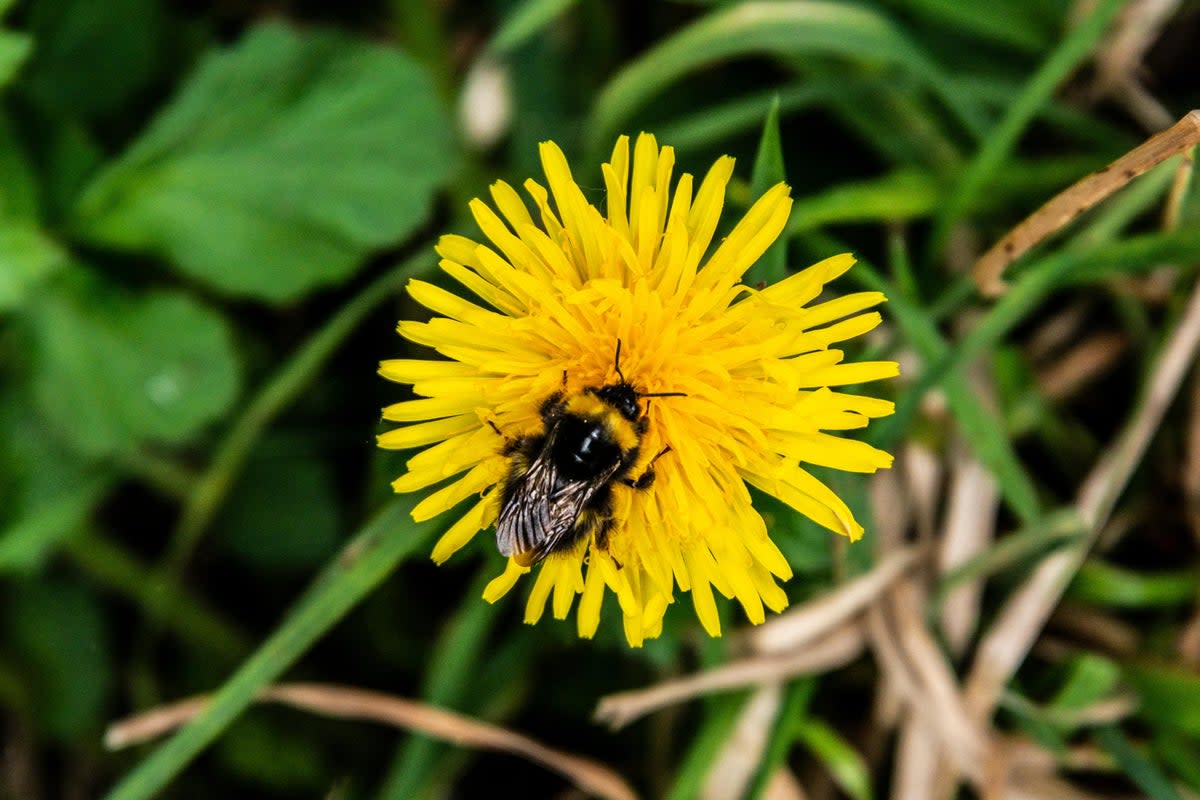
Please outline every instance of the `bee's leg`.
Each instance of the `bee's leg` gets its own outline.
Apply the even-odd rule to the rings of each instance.
[[[599,550],[608,551],[608,538],[614,524],[611,517],[603,517],[596,523],[594,534],[594,541],[595,545]]]
[[[543,420],[544,424],[548,427],[560,416],[565,408],[565,404],[563,400],[564,396],[563,392],[555,392],[546,398],[541,404],[539,408],[539,413]]]
[[[614,528],[614,520],[610,517],[603,517],[597,524],[594,536],[595,547],[601,551],[608,552],[608,539],[610,531]],[[609,557],[618,570],[623,569],[623,564],[610,554]]]
[[[484,420],[503,441],[503,445],[500,450],[500,454],[506,456],[510,456],[523,448],[529,437],[510,437],[504,434],[495,422],[491,418]]]
[[[661,450],[650,462],[647,466],[642,475],[635,479],[629,478],[623,478],[622,483],[631,488],[642,490],[651,486],[655,479],[656,475],[653,469],[654,463],[660,458],[671,450],[669,445]]]

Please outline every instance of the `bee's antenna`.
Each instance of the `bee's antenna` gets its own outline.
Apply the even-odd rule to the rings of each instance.
[[[622,342],[618,337],[617,341],[616,352],[614,362],[614,367],[622,384],[626,384],[626,380],[621,370],[619,365]],[[635,392],[636,397],[686,397],[687,393],[677,392],[655,393]]]
[[[617,341],[616,352],[614,362],[615,369],[622,384],[626,383],[625,378],[621,370],[619,365],[622,342],[618,337]]]

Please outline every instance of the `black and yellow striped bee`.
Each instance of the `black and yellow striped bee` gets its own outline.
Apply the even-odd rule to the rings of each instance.
[[[670,450],[665,447],[636,479],[630,475],[637,463],[648,420],[639,405],[639,398],[680,396],[684,393],[643,393],[627,382],[619,367],[620,339],[615,353],[618,382],[598,387],[588,387],[576,393],[555,392],[540,405],[542,432],[509,440],[502,452],[511,459],[510,470],[502,484],[501,505],[496,525],[497,546],[502,555],[515,558],[520,565],[529,567],[552,553],[568,549],[590,534],[599,548],[605,550],[613,521],[611,514],[612,488],[616,482],[634,489],[647,489],[654,480],[653,462]]]

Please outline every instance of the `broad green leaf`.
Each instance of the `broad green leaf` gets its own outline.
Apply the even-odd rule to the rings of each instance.
[[[756,200],[773,186],[786,180],[786,169],[784,163],[779,125],[780,98],[776,96],[772,100],[767,113],[752,172],[751,183],[751,197]],[[787,274],[787,236],[781,235],[767,250],[761,258],[747,271],[743,281],[751,285],[761,282],[771,284],[783,279]]]
[[[0,314],[13,310],[23,303],[33,288],[63,265],[66,253],[38,225],[40,198],[36,180],[23,148],[6,116],[0,113]]]
[[[576,0],[524,0],[506,16],[489,45],[492,50],[500,55],[510,53],[550,24],[575,4]]]
[[[596,102],[587,128],[591,134],[590,151],[600,151],[609,137],[658,94],[685,75],[699,68],[735,58],[756,55],[795,56],[813,54],[843,56],[857,63],[901,65],[936,87],[941,76],[934,64],[885,17],[865,8],[818,0],[799,2],[751,2],[712,12],[663,41],[623,68],[606,86]]]
[[[7,592],[4,613],[7,644],[26,676],[38,727],[56,738],[68,739],[97,733],[104,719],[106,704],[113,680],[105,621],[98,600],[81,586],[59,580],[18,583]]]
[[[82,532],[96,505],[114,482],[102,470],[80,458],[73,450],[46,434],[44,422],[37,415],[24,384],[0,393],[0,573],[35,573],[63,541]]]
[[[245,563],[264,573],[302,570],[322,564],[336,549],[339,542],[336,496],[328,468],[321,462],[305,454],[281,453],[277,455],[261,455],[249,464],[232,494],[218,527],[224,549]]]
[[[168,35],[181,26],[166,24],[163,4],[154,0],[110,0],[100,3],[89,0],[36,0],[30,4],[29,29],[38,44],[22,80],[37,97],[53,107],[80,117],[115,111],[148,86],[164,58]]]
[[[36,178],[23,144],[18,137],[7,114],[0,113],[0,219],[16,219],[35,220],[39,214],[39,190]]]
[[[35,225],[26,221],[0,218],[0,314],[19,307],[25,302],[31,290],[64,265],[67,257],[64,251],[41,230]]]
[[[28,57],[33,47],[33,41],[31,37],[5,30],[0,30],[0,87],[6,86],[13,78]]]
[[[109,793],[108,800],[146,800],[156,795],[247,708],[261,688],[278,679],[304,652],[393,571],[400,562],[422,548],[437,528],[434,524],[414,524],[409,515],[416,499],[410,497],[397,499],[372,520],[328,566],[275,631],[214,695],[202,713],[144,760]]]
[[[30,308],[27,316],[35,340],[33,386],[39,409],[58,431],[84,453],[100,456],[126,451],[145,440],[173,443],[184,442],[222,414],[237,396],[239,381],[237,357],[231,331],[219,315],[182,293],[162,291],[133,296],[116,293],[95,283],[85,291],[65,287]]]
[[[86,190],[76,209],[75,228],[95,244],[161,254],[183,271],[223,291],[282,302],[349,277],[370,251],[398,242],[425,222],[434,192],[453,172],[456,159],[453,137],[429,76],[403,53],[329,31],[297,32],[281,24],[267,24],[250,31],[234,48],[207,57],[143,136]]]
[[[0,574],[9,572],[32,573],[38,570],[53,551],[62,541],[80,532],[97,504],[110,487],[110,482],[102,478],[90,477],[86,481],[63,489],[62,493],[51,501],[34,507],[0,528]]]

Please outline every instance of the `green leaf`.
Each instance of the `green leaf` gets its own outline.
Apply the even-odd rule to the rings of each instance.
[[[17,583],[6,597],[5,619],[8,644],[26,673],[38,727],[54,737],[66,739],[96,733],[104,719],[105,707],[113,681],[105,622],[98,601],[81,586],[59,580]]]
[[[840,788],[855,800],[871,800],[872,794],[870,774],[862,757],[840,734],[821,720],[806,718],[796,724],[796,735],[826,767]]]
[[[328,468],[321,462],[311,457],[284,454],[273,458],[261,456],[250,463],[230,498],[219,527],[221,540],[225,549],[240,560],[264,573],[271,572],[304,570],[323,563],[336,550],[339,540],[336,498]]]
[[[794,679],[787,687],[786,694],[782,707],[773,724],[756,777],[747,796],[749,800],[758,800],[763,797],[772,777],[780,766],[786,764],[788,755],[795,740],[797,727],[807,716],[810,703],[817,689],[818,681],[816,677],[810,677]]]
[[[66,253],[37,226],[26,221],[0,218],[0,314],[23,306],[32,290],[66,263]]]
[[[294,796],[319,796],[331,768],[331,755],[312,735],[309,728],[288,725],[272,713],[269,720],[258,716],[244,717],[231,726],[214,753],[231,774],[273,793],[285,792]]]
[[[280,677],[304,652],[393,571],[402,560],[420,550],[437,528],[432,524],[413,524],[410,514],[415,498],[400,498],[377,515],[339,554],[299,601],[293,610],[249,660],[215,693],[205,710],[127,775],[108,795],[109,800],[147,800],[159,792],[248,707],[261,689]]]
[[[951,374],[941,373],[948,403],[975,453],[994,474],[1007,501],[1026,525],[1040,517],[1040,505],[1034,483],[1019,461],[1006,431],[989,409],[979,403],[972,388],[960,372]],[[930,314],[923,308],[909,302],[869,263],[861,259],[847,276],[868,290],[884,292],[888,296],[887,313],[895,318],[904,335],[925,362],[937,364],[952,358],[962,348],[951,350]],[[918,400],[925,393],[915,394],[916,389],[909,388],[901,395],[896,414],[874,423],[868,436],[870,444],[888,450],[905,434],[915,413]],[[810,234],[815,249],[827,253],[844,252],[847,248],[830,237]],[[928,370],[917,379],[918,386],[927,378]]]
[[[507,15],[488,46],[497,54],[509,54],[541,31],[575,4],[576,0],[524,0]]]
[[[1140,701],[1139,714],[1147,721],[1195,736],[1200,736],[1200,674],[1173,666],[1151,664],[1127,665],[1125,676],[1138,693]]]
[[[80,533],[84,528],[94,508],[111,486],[113,479],[101,469],[80,459],[77,453],[45,433],[44,421],[37,416],[25,384],[0,392],[0,573],[35,573],[63,541]]]
[[[1074,283],[1090,282],[1121,274],[1132,274],[1165,263],[1177,262],[1186,263],[1200,255],[1200,232],[1188,230],[1177,233],[1141,235],[1083,250],[1058,252],[1038,260],[1018,273],[1011,287],[952,349],[944,345],[921,353],[928,366],[898,400],[895,414],[873,426],[872,442],[882,447],[899,438],[911,423],[926,392],[936,384],[945,383],[951,404],[956,402],[950,394],[953,386],[963,386],[962,369],[970,360],[991,348],[1013,327],[1032,314],[1053,290]],[[926,326],[926,319],[915,309],[907,309],[892,295],[890,308],[911,340],[913,336],[907,326]],[[1031,482],[1021,498],[1022,515],[1032,512],[1037,505]],[[974,408],[954,408],[964,425],[971,418],[963,415],[987,415],[977,403],[970,403]],[[850,274],[862,280],[869,274],[860,265]],[[923,338],[941,337],[935,329],[918,331]],[[884,285],[875,277],[866,277],[872,287]],[[990,467],[996,468],[985,453],[980,454]],[[1006,485],[1004,474],[998,471],[1002,486]],[[972,426],[982,421],[972,420]],[[1009,479],[1017,474],[1010,471]]]
[[[1006,110],[1005,116],[985,140],[973,159],[962,172],[954,188],[949,194],[936,221],[929,248],[930,253],[940,253],[953,225],[958,222],[1009,158],[1021,135],[1043,106],[1049,102],[1058,86],[1087,58],[1091,56],[1098,40],[1103,36],[1114,17],[1125,5],[1124,0],[1101,0],[1086,18],[1067,33],[1061,42],[1032,77],[1023,91]]]
[[[836,95],[848,91],[843,80],[809,79],[798,85],[789,85],[765,91],[742,94],[659,124],[657,128],[659,141],[673,146],[680,152],[700,149],[737,134],[758,127],[762,120],[762,108],[779,97],[781,115],[827,103]]]
[[[434,191],[453,173],[456,155],[449,126],[428,74],[402,53],[328,31],[297,32],[277,23],[252,29],[236,47],[206,58],[174,99],[136,143],[86,190],[76,209],[75,227],[96,244],[161,254],[185,272],[221,290],[281,302],[348,278],[371,251],[400,241],[426,221]]]
[[[816,54],[842,56],[858,63],[901,65],[938,88],[941,76],[934,64],[885,17],[865,8],[818,0],[799,2],[752,2],[714,11],[660,43],[624,67],[603,90],[595,104],[587,128],[591,136],[589,151],[600,152],[609,138],[654,97],[683,76],[702,67],[735,58],[756,55],[795,56]]]
[[[23,144],[18,138],[8,115],[0,113],[0,220],[13,219],[36,220],[39,215],[39,190],[36,178]]]
[[[33,48],[33,39],[28,36],[0,29],[0,87],[4,87],[11,81],[28,57]]]
[[[713,761],[734,727],[748,697],[746,691],[735,694],[713,698],[703,721],[692,737],[687,753],[683,757],[667,800],[688,800],[701,796],[701,790]]]
[[[1082,565],[1068,589],[1068,595],[1072,600],[1102,606],[1124,608],[1149,608],[1188,605],[1194,603],[1200,589],[1200,576],[1192,570],[1167,571],[1145,574],[1121,568],[1092,559]]]
[[[1136,748],[1115,723],[1098,728],[1095,734],[1096,742],[1115,759],[1119,767],[1144,793],[1149,800],[1183,800],[1175,788],[1154,762]]]
[[[1051,702],[1049,707],[1056,709],[1079,710],[1097,702],[1110,694],[1116,687],[1121,675],[1120,667],[1110,659],[1091,653],[1086,653],[1074,659],[1069,664],[1067,677]]]
[[[116,110],[148,86],[163,59],[164,37],[179,25],[167,26],[162,4],[154,0],[108,0],[98,3],[88,0],[36,0],[30,7],[29,29],[39,45],[22,79],[37,97],[55,108],[83,117]]]
[[[489,631],[495,626],[504,604],[481,601],[482,592],[495,573],[490,563],[484,567],[480,575],[464,595],[458,610],[443,626],[439,637],[427,659],[421,697],[428,703],[445,708],[462,708],[464,699],[479,680],[479,665],[491,661],[485,657]],[[447,746],[429,737],[414,734],[408,736],[394,759],[388,775],[377,795],[381,799],[399,800],[420,796],[420,789],[431,780],[439,758],[446,752]]]
[[[790,236],[831,223],[888,221],[905,221],[925,216],[935,209],[941,197],[941,189],[933,176],[924,170],[901,169],[872,180],[840,183],[823,192],[799,198],[793,208],[785,236]]]
[[[757,199],[773,186],[786,180],[786,169],[784,164],[779,123],[780,97],[776,96],[772,100],[765,121],[751,177],[751,197]],[[742,282],[752,285],[761,282],[772,284],[787,276],[787,236],[780,236],[767,250],[759,261],[748,270]]]
[[[23,573],[35,573],[59,544],[66,539],[79,533],[95,507],[110,487],[110,481],[92,476],[85,482],[65,488],[60,496],[23,514],[11,524],[0,528],[0,573],[16,572]]]
[[[231,333],[222,317],[182,293],[163,291],[134,296],[115,293],[95,283],[87,292],[74,289],[57,292],[30,308],[28,321],[35,340],[33,387],[40,410],[59,432],[83,452],[97,457],[129,450],[143,439],[180,444],[222,415],[237,396],[239,387],[238,363]]]
[[[1193,792],[1200,792],[1200,743],[1168,733],[1154,738],[1153,751],[1157,760],[1165,766],[1170,768]]]

